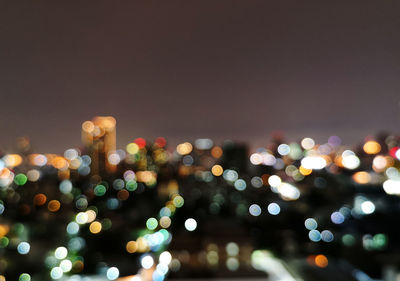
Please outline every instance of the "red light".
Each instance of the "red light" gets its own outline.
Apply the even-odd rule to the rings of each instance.
[[[399,148],[400,147],[393,147],[392,149],[391,147],[389,154],[390,152],[390,154],[394,159],[396,157],[396,153]]]
[[[142,138],[138,138],[134,140],[134,144],[135,142],[139,147],[141,149],[145,147],[146,145],[146,140]]]
[[[155,141],[155,142],[157,145],[158,146],[161,148],[165,146],[166,144],[166,139],[162,137],[158,137]]]

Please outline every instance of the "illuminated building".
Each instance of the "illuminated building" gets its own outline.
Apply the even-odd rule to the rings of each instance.
[[[82,142],[85,148],[88,152],[92,160],[91,168],[92,174],[99,174],[104,170],[108,172],[114,172],[116,169],[116,165],[111,163],[108,159],[111,154],[116,151],[116,119],[110,116],[105,117],[101,116],[97,116],[92,119],[92,121],[85,121],[82,125]]]

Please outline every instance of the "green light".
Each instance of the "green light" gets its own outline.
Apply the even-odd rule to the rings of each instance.
[[[106,218],[101,221],[102,227],[103,230],[107,230],[111,228],[112,226],[112,221],[110,219]]]
[[[346,234],[342,237],[342,241],[345,246],[353,246],[355,243],[356,242],[354,236],[350,234]]]
[[[19,280],[20,281],[29,281],[31,280],[31,276],[29,274],[25,273],[24,273],[20,275]]]
[[[19,185],[20,186],[24,185],[27,181],[27,179],[26,175],[25,175],[21,173],[17,175],[16,175],[14,179],[15,184]]]
[[[137,182],[133,180],[128,180],[130,181],[127,181],[126,185],[126,189],[129,191],[135,191],[137,188]]]
[[[162,228],[159,232],[163,235],[164,239],[165,242],[169,237],[169,232],[167,230],[163,229]]]
[[[150,230],[154,230],[156,227],[157,229],[158,223],[157,219],[153,218],[149,218],[146,222],[146,227]]]
[[[182,207],[184,203],[184,200],[182,196],[178,195],[173,199],[173,204],[178,208]]]
[[[103,185],[97,185],[94,190],[95,195],[98,196],[103,196],[106,192],[106,187]]]
[[[386,235],[382,234],[376,234],[373,238],[374,247],[378,249],[381,249],[385,247],[387,242],[387,240]]]
[[[0,239],[0,248],[4,248],[8,246],[9,242],[9,239],[5,236],[1,238]]]
[[[12,229],[15,234],[19,236],[24,232],[25,228],[23,224],[21,223],[17,223],[15,224],[14,224]]]

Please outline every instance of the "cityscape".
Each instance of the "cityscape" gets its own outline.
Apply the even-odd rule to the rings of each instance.
[[[400,136],[383,134],[368,137],[352,146],[344,145],[339,136],[332,135],[323,143],[316,143],[312,136],[302,138],[297,142],[289,142],[278,132],[262,147],[253,150],[246,143],[227,140],[218,144],[207,138],[192,140],[171,147],[165,137],[159,137],[153,140],[135,136],[122,149],[117,147],[117,120],[110,116],[98,116],[81,124],[81,145],[78,140],[62,154],[37,153],[28,138],[18,138],[16,151],[0,152],[0,280],[39,281],[62,280],[81,281],[110,280],[149,281],[200,279],[285,280],[375,280],[394,281],[400,278],[398,271],[400,236],[397,220],[400,214]]]
[[[0,0],[0,281],[400,281],[400,94],[400,11],[396,1],[261,1],[257,0],[145,1],[108,1]]]

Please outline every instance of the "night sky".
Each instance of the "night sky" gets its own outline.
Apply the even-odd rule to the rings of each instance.
[[[118,142],[121,146],[137,137],[152,138],[163,135],[174,142],[192,140],[198,137],[208,137],[218,140],[228,138],[257,145],[265,144],[274,130],[283,130],[291,141],[308,135],[324,142],[331,135],[340,135],[347,144],[362,141],[365,136],[384,130],[398,133],[400,117],[400,15],[400,8],[394,6],[395,1],[281,1],[221,0],[205,1],[0,1],[0,148],[10,150],[18,136],[28,136],[38,152],[61,152],[68,147],[80,146],[80,127],[82,122],[96,115],[111,115],[116,117]]]

